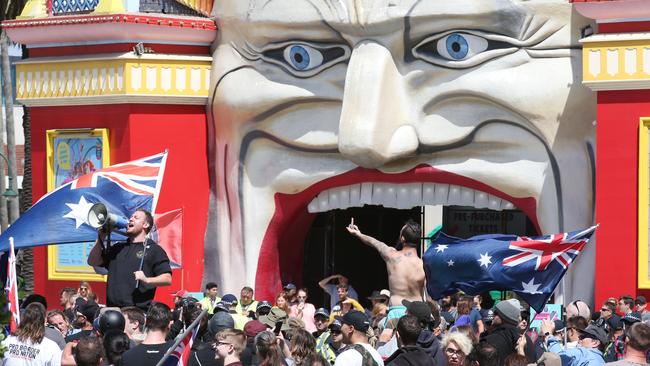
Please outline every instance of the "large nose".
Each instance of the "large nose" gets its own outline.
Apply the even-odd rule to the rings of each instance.
[[[412,115],[415,108],[411,108],[404,78],[401,74],[390,51],[384,46],[373,41],[366,40],[357,44],[352,52],[347,71],[342,110],[339,125],[339,151],[348,159],[363,167],[370,168],[377,168],[393,160],[413,155],[418,147],[418,137],[414,127]]]

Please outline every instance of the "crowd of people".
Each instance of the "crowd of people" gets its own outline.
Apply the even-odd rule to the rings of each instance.
[[[199,320],[195,339],[183,361],[187,366],[254,365],[266,366],[319,365],[526,365],[533,364],[556,365],[598,365],[610,362],[614,365],[647,365],[650,348],[650,316],[644,296],[609,298],[596,312],[583,301],[573,301],[565,307],[564,320],[543,320],[538,328],[529,326],[530,311],[524,302],[513,298],[495,302],[489,294],[470,296],[459,294],[436,301],[402,301],[406,312],[399,317],[388,319],[390,291],[376,290],[366,299],[359,299],[345,276],[335,274],[318,283],[334,299],[329,307],[316,308],[309,300],[308,290],[288,283],[273,301],[255,299],[253,288],[243,287],[238,295],[228,294],[220,296],[216,283],[207,283],[202,297],[182,290],[174,293],[174,309],[160,302],[153,302],[146,311],[134,306],[120,308],[100,306],[88,283],[82,282],[78,289],[66,288],[61,291],[60,308],[48,310],[44,296],[30,294],[21,305],[21,321],[17,329],[3,343],[5,350],[3,365],[94,366],[102,365],[155,366],[179,335],[205,310],[206,314]]]

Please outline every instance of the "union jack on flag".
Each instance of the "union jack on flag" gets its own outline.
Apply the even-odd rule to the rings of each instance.
[[[192,331],[187,334],[164,361],[162,366],[184,366],[187,362],[187,358],[196,336],[200,323],[197,322]]]
[[[439,231],[432,239],[432,244],[423,256],[428,292],[432,298],[437,299],[460,290],[472,295],[491,290],[509,290],[518,294],[536,310],[540,312],[552,294],[555,288],[570,266],[585,247],[597,227],[593,226],[584,230],[537,237],[524,237],[498,234],[477,236],[467,239],[454,238]]]
[[[16,248],[31,247],[40,245],[94,242],[98,232],[87,224],[88,211],[94,203],[104,203],[110,212],[128,219],[136,209],[143,208],[154,213],[162,182],[166,163],[167,152],[107,167],[85,175],[59,187],[45,195],[5,231],[0,236],[0,251],[6,251],[9,247],[9,236],[14,238]],[[115,233],[112,238],[120,240],[125,238]]]
[[[14,332],[20,322],[20,315],[18,303],[17,274],[16,276],[16,259],[14,251],[14,243],[13,238],[9,238],[10,247],[7,271],[7,280],[5,289],[8,301],[8,309],[11,314],[10,327],[10,331]]]

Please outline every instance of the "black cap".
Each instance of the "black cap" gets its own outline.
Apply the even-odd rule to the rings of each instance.
[[[335,318],[329,326],[329,329],[332,330],[336,331],[340,331],[342,324],[341,317],[335,317]]]
[[[264,300],[259,302],[256,309],[260,309],[265,308],[271,309],[272,308],[272,304],[268,301]]]
[[[314,317],[321,316],[327,318],[329,318],[330,315],[328,310],[324,308],[320,308],[315,311]]]
[[[84,301],[77,306],[75,310],[76,313],[80,313],[82,315],[86,318],[88,322],[92,323],[94,320],[99,310],[98,304],[93,301]]]
[[[344,315],[341,320],[342,324],[346,324],[353,327],[355,330],[360,331],[365,333],[368,329],[370,325],[370,321],[366,314],[362,312],[354,310],[350,310]]]
[[[402,304],[406,307],[408,313],[417,317],[419,321],[423,322],[427,322],[431,321],[431,317],[432,315],[430,306],[426,302],[422,301],[416,301],[402,300]]]
[[[588,335],[590,338],[594,339],[599,340],[602,345],[606,345],[608,341],[608,338],[606,332],[601,328],[595,325],[589,325],[588,327],[583,330],[577,329],[579,333]]]
[[[643,305],[647,304],[646,298],[643,296],[638,296],[635,301],[636,305]]]

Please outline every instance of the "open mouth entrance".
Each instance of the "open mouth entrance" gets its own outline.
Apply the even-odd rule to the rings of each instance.
[[[442,224],[442,231],[450,235],[464,238],[480,234],[497,233],[524,235],[537,235],[536,227],[525,214],[518,210],[504,210],[500,211],[461,206],[420,206],[409,209],[387,208],[373,205],[342,210],[338,209],[320,213],[316,215],[304,241],[304,252],[302,274],[302,283],[309,291],[310,301],[317,307],[330,308],[330,297],[319,287],[318,282],[328,276],[335,274],[342,274],[348,278],[352,287],[357,291],[360,303],[366,307],[370,307],[370,302],[367,298],[373,291],[388,288],[388,284],[385,263],[374,249],[363,244],[347,232],[346,228],[352,217],[363,233],[374,237],[389,245],[394,245],[397,241],[399,233],[405,221],[411,219],[419,223],[423,228],[423,235],[427,236],[435,228]]]

